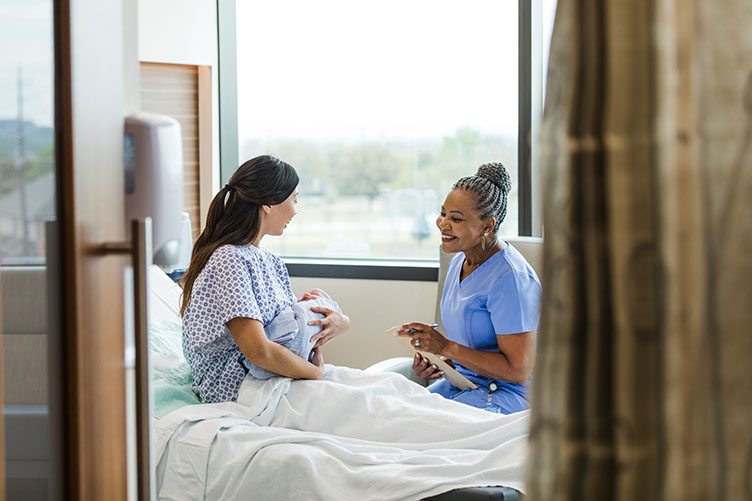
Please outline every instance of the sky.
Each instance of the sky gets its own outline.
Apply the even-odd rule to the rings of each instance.
[[[517,0],[362,0],[276,0],[272,2],[237,1],[238,79],[239,136],[242,145],[244,136],[371,139],[389,137],[430,138],[453,134],[459,127],[468,126],[488,133],[517,134]]]
[[[17,115],[18,91],[17,87],[18,75],[18,68],[22,68],[22,79],[24,87],[23,113],[24,119],[42,126],[52,126],[54,119],[53,90],[53,47],[52,0],[0,0],[0,119],[15,119]]]

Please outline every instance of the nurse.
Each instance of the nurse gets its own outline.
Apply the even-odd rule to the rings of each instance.
[[[445,379],[440,379],[427,387],[430,391],[451,399],[494,412],[506,414],[528,409],[528,381],[532,372],[536,348],[536,334],[540,312],[541,285],[535,272],[518,251],[498,236],[498,230],[506,215],[508,195],[511,187],[509,174],[500,162],[481,165],[475,175],[460,179],[447,196],[436,223],[441,232],[442,248],[445,252],[456,253],[449,265],[440,306],[441,316],[446,333],[445,337],[428,324],[413,322],[400,326],[399,335],[409,336],[414,347],[445,357],[462,374],[477,385],[477,389],[460,390]],[[443,374],[417,353],[413,363],[413,369],[422,379],[435,380]]]

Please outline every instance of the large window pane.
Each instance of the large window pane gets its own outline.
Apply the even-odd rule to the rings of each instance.
[[[64,428],[60,421],[50,421],[50,416],[61,415],[50,411],[50,402],[64,402],[58,385],[52,383],[51,374],[58,374],[64,350],[60,347],[59,320],[53,313],[59,310],[60,299],[56,293],[57,274],[46,265],[57,260],[48,251],[55,243],[46,241],[47,222],[55,219],[53,0],[2,0],[0,4],[0,287],[2,387],[3,424],[5,437],[4,458],[4,500],[44,500],[61,498],[58,480],[64,466],[57,460],[63,458],[62,439],[56,432]]]
[[[54,220],[54,134],[52,26],[52,2],[48,0],[8,0],[0,6],[0,61],[0,164],[0,260],[5,263],[12,262],[31,263],[44,261],[45,245],[45,221]]]
[[[273,154],[293,164],[301,176],[299,213],[282,238],[264,240],[267,247],[286,256],[435,259],[439,236],[434,221],[445,196],[457,178],[474,173],[480,163],[502,161],[514,180],[503,234],[517,234],[517,143],[518,97],[517,1],[502,0],[461,2],[441,0],[362,1],[326,0],[282,0],[273,2],[253,1],[237,2],[238,105],[239,152],[241,161],[260,154]]]

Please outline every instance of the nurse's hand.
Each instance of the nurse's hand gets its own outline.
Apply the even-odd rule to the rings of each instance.
[[[417,350],[433,353],[438,355],[442,355],[443,350],[447,347],[450,341],[429,324],[418,322],[411,322],[399,326],[396,335],[404,337],[410,337],[412,346]]]
[[[429,360],[423,357],[418,353],[416,353],[413,362],[412,368],[419,377],[425,380],[432,380],[437,379],[444,375],[444,372],[439,370],[436,365],[431,364]]]
[[[322,314],[326,316],[322,319],[311,320],[306,324],[310,326],[315,325],[322,325],[322,329],[315,335],[311,337],[311,341],[317,341],[313,348],[319,348],[330,341],[338,335],[343,333],[349,329],[350,325],[350,321],[349,317],[335,310],[323,307],[316,306],[312,306],[310,310]]]

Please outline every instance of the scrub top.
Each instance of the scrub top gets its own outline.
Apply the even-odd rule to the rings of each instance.
[[[183,350],[194,376],[193,388],[203,403],[211,403],[236,400],[240,386],[248,371],[249,361],[242,353],[225,323],[234,318],[249,318],[258,320],[266,327],[281,311],[295,304],[295,297],[291,290],[287,268],[280,258],[262,247],[225,245],[216,249],[194,282],[189,303],[183,317]]]
[[[512,334],[537,330],[540,313],[541,285],[536,273],[519,252],[508,243],[505,248],[497,252],[461,281],[460,274],[465,258],[464,253],[458,252],[449,264],[440,306],[442,323],[450,340],[477,350],[498,352],[497,335]],[[455,400],[497,412],[508,413],[520,411],[529,407],[527,399],[528,385],[495,380],[478,374],[461,364],[454,362],[457,371],[479,386],[477,390],[459,390],[444,379],[430,385],[429,390]],[[489,392],[489,384],[493,388],[498,390]]]

